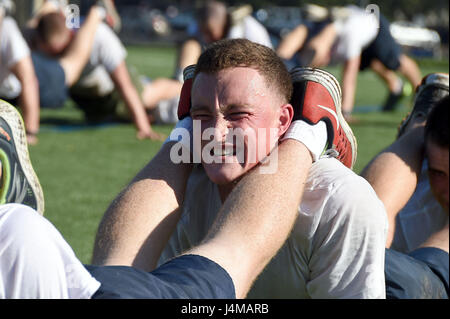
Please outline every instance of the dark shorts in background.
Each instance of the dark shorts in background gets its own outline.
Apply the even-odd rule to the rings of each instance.
[[[431,248],[420,248],[408,254],[401,253],[390,249],[386,249],[385,262],[386,294],[387,299],[447,299],[449,291],[449,254],[441,249]]]
[[[397,70],[400,66],[400,57],[402,53],[402,49],[400,45],[396,42],[392,35],[390,31],[390,24],[388,20],[382,15],[380,15],[380,28],[377,36],[373,42],[366,48],[362,51],[360,69],[363,70],[368,67],[370,67],[371,62],[375,59],[379,60],[385,67],[391,70]]]
[[[93,299],[206,299],[235,299],[235,294],[234,285],[231,278],[225,270],[214,262],[204,257],[196,255],[186,255],[174,259],[162,265],[152,272],[147,272],[130,267],[122,266],[85,266],[91,275],[101,283],[99,290],[94,294]]]
[[[64,104],[68,98],[68,90],[66,86],[66,82],[65,73],[58,60],[46,56],[37,52],[32,52],[32,59],[36,75],[39,83],[40,105],[43,108],[59,108],[64,106]]]

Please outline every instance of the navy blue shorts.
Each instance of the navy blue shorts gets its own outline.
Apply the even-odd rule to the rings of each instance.
[[[39,83],[40,105],[43,108],[59,108],[64,106],[64,104],[68,98],[68,89],[66,85],[65,73],[58,60],[46,56],[37,52],[32,52],[32,59],[36,75]]]
[[[441,249],[428,247],[418,249],[407,255],[390,249],[386,249],[385,262],[386,294],[387,299],[439,299],[448,298],[449,288],[449,254]]]
[[[235,299],[235,292],[234,285],[231,278],[225,270],[214,262],[204,257],[196,255],[184,255],[167,262],[151,272],[146,272],[135,268],[123,266],[85,266],[92,276],[98,280],[101,284],[99,290],[93,295],[92,299]]]
[[[375,59],[379,60],[385,67],[393,71],[397,70],[400,66],[400,57],[402,53],[402,49],[400,45],[396,42],[392,35],[390,31],[390,24],[388,20],[382,15],[380,15],[379,31],[377,36],[373,42],[369,46],[363,50],[361,54],[361,58],[360,69],[363,70],[368,67],[370,67],[371,62]]]

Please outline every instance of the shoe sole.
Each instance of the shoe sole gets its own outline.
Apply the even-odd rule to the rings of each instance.
[[[413,110],[407,114],[402,120],[398,128],[397,133],[397,139],[401,137],[404,133],[406,129],[413,117],[418,113],[414,111],[415,105],[417,101],[418,97],[423,91],[432,86],[440,89],[449,91],[449,84],[441,83],[438,79],[434,82],[432,81],[428,83],[424,83],[420,85],[414,98],[414,103]],[[430,76],[435,76],[443,78],[444,77],[449,78],[449,75],[446,73],[430,73],[421,80],[423,81]]]
[[[43,216],[45,207],[44,200],[43,191],[36,174],[32,166],[28,150],[28,145],[26,139],[25,127],[21,116],[15,107],[4,101],[0,100],[0,115],[5,121],[8,124],[13,135],[13,139],[15,150],[18,156],[18,159],[26,179],[33,191],[36,198],[37,212]]]
[[[340,85],[336,78],[329,73],[323,70],[315,68],[304,67],[293,71],[291,74],[291,76],[294,82],[301,80],[306,80],[315,82],[320,84],[324,86],[331,95],[336,107],[336,111],[338,118],[339,123],[351,145],[352,151],[352,162],[351,169],[356,162],[357,154],[357,141],[350,127],[344,117],[342,113],[341,102],[341,97],[342,95]]]

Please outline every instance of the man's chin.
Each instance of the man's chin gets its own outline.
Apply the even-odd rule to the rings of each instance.
[[[214,183],[220,186],[225,186],[231,184],[236,183],[248,172],[249,168],[247,170],[241,166],[233,168],[229,167],[216,167],[212,166],[213,164],[204,165],[205,171],[210,180]]]

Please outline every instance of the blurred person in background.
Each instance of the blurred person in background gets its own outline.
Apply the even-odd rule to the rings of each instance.
[[[34,50],[35,68],[41,83],[41,107],[62,107],[70,96],[84,112],[88,121],[92,123],[124,117],[131,118],[137,128],[137,138],[144,139],[163,140],[163,136],[152,129],[139,93],[128,70],[125,62],[126,50],[116,35],[101,19],[92,24],[91,11],[100,8],[106,12],[105,18],[109,15],[107,1],[100,1],[97,6],[92,6],[79,31],[70,30],[66,24],[66,19],[63,13],[64,7],[53,2],[47,2],[38,14],[37,25],[31,37],[31,45]],[[118,101],[124,100],[123,108],[118,107]],[[61,80],[64,75],[67,81]]]
[[[36,144],[38,141],[37,135],[39,131],[40,120],[39,87],[32,61],[30,50],[16,22],[10,15],[14,10],[14,3],[9,0],[0,0],[0,98],[9,102],[17,106],[21,109],[25,123],[27,139],[29,144]]]
[[[306,25],[300,25],[284,38],[277,49],[278,54],[285,60],[289,60],[299,51],[300,64],[316,67],[322,67],[332,64],[343,64],[342,78],[343,100],[343,113],[347,120],[354,121],[351,115],[354,107],[354,101],[357,83],[358,72],[370,67],[386,84],[389,90],[389,95],[382,107],[383,112],[394,110],[403,95],[403,82],[396,72],[398,72],[408,80],[414,89],[419,85],[421,78],[421,73],[416,63],[402,52],[400,45],[395,41],[390,32],[389,23],[383,15],[377,15],[355,6],[325,8],[313,5],[306,5],[305,10],[307,20],[316,22],[312,24],[318,26],[319,30],[312,30],[315,34],[311,36],[307,34],[311,32]]]
[[[188,26],[188,39],[182,43],[179,52],[176,70],[174,76],[175,80],[167,79],[159,79],[160,82],[156,83],[154,87],[148,87],[148,91],[144,93],[144,100],[147,99],[147,105],[151,106],[154,119],[158,122],[167,123],[175,123],[178,121],[177,112],[180,92],[183,81],[183,71],[187,66],[195,64],[200,55],[206,46],[216,41],[224,39],[243,38],[266,46],[272,48],[272,43],[268,32],[265,27],[252,17],[252,7],[249,5],[244,5],[237,7],[227,7],[224,2],[213,0],[208,0],[197,9],[195,22]]]

